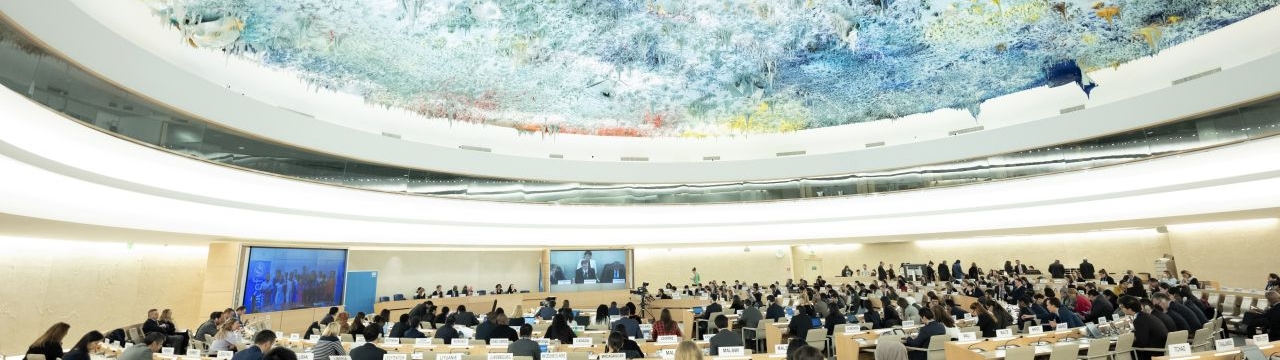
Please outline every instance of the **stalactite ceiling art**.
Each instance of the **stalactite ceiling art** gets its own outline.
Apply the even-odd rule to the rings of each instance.
[[[525,133],[568,133],[614,136],[710,137],[743,134],[783,132],[891,118],[948,108],[965,109],[977,114],[979,103],[995,97],[1044,86],[1077,86],[1086,94],[1096,86],[1088,77],[1089,71],[1145,57],[1273,7],[1277,0],[653,0],[143,0],[167,23],[182,30],[183,43],[193,47],[220,50],[296,73],[311,84],[363,96],[371,104],[408,109],[421,115],[424,121],[460,121],[510,127]]]

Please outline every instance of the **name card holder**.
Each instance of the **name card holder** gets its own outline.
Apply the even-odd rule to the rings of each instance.
[[[315,355],[309,352],[299,352],[301,353],[296,353],[296,356],[298,360],[313,360]]]
[[[711,338],[714,337],[715,334],[704,334],[702,340],[705,341],[710,341]]]
[[[435,360],[462,360],[462,354],[460,353],[451,353],[447,354],[437,354]]]
[[[964,332],[959,334],[958,339],[960,341],[976,341],[977,337],[975,332]]]
[[[625,353],[604,353],[599,355],[598,360],[626,360],[626,356]]]
[[[1181,343],[1177,344],[1169,345],[1168,350],[1168,357],[1175,357],[1188,356],[1192,354],[1192,349],[1189,343]]]
[[[675,335],[665,335],[661,336],[657,336],[656,343],[665,344],[671,344],[679,342],[679,337]]]
[[[1215,351],[1224,351],[1231,350],[1235,349],[1234,339],[1220,339],[1215,341]]]
[[[495,346],[507,346],[510,344],[510,340],[505,338],[501,338],[503,339],[490,339],[490,344],[488,345]]]
[[[845,325],[844,328],[844,333],[846,334],[850,334],[859,332],[861,330],[861,326],[856,324],[854,325]]]
[[[1027,330],[1028,334],[1042,334],[1043,332],[1043,327],[1039,325],[1034,325],[1032,326],[1027,328]]]
[[[674,358],[675,353],[675,349],[662,349],[658,351],[659,358],[660,357],[664,359],[670,359]]]
[[[431,345],[432,343],[432,339],[428,338],[418,338],[414,339],[414,345],[417,346]]]
[[[464,338],[455,338],[450,340],[450,346],[468,346],[469,344],[469,340]]]
[[[163,347],[161,351],[161,354],[167,356],[173,356],[176,350],[172,347]]]
[[[410,359],[413,360],[424,360],[424,354],[420,352],[415,352],[411,354],[410,355]]]
[[[513,360],[513,353],[488,353],[487,356],[487,360]]]
[[[729,347],[718,347],[718,353],[720,357],[741,357],[745,356],[745,351],[744,347],[740,346],[733,346]]]
[[[217,354],[216,358],[220,360],[228,360],[234,357],[234,351],[218,351]]]
[[[572,345],[580,347],[591,346],[593,339],[589,337],[574,337]]]
[[[786,355],[788,350],[788,345],[786,344],[776,344],[774,348],[774,353],[780,355]]]
[[[1263,346],[1262,345],[1270,342],[1268,334],[1260,334],[1262,335],[1257,335],[1253,337],[1253,342],[1254,340],[1255,345],[1259,346]]]
[[[996,332],[996,337],[999,338],[1008,338],[1013,337],[1013,335],[1012,330],[1006,329],[997,329]]]
[[[390,337],[385,337],[384,340],[383,344],[386,345],[400,345],[400,338]]]
[[[1058,330],[1068,330],[1069,328],[1068,324],[1064,323],[1061,323],[1057,324],[1055,329]]]
[[[331,360],[351,360],[350,357],[351,356],[332,355],[328,358]]]
[[[319,335],[311,334],[313,335],[309,335],[308,340],[314,342],[318,341],[320,339],[320,335]]]
[[[586,279],[582,282],[585,284],[596,284],[599,282],[595,279]]]
[[[193,357],[197,358],[201,357],[201,355],[200,350],[196,349],[188,349],[186,352],[186,356],[189,357]]]
[[[915,326],[915,322],[914,321],[906,320],[907,321],[902,321],[902,325],[900,326],[906,327]]]
[[[543,352],[540,357],[544,360],[567,360],[567,352]]]

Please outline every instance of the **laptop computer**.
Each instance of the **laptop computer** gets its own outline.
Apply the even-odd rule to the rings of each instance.
[[[1244,360],[1268,360],[1268,357],[1262,353],[1258,346],[1254,345],[1249,345],[1241,348]]]
[[[695,316],[699,316],[703,313],[704,309],[703,307],[697,306],[699,307],[694,307],[691,309],[692,311]]]

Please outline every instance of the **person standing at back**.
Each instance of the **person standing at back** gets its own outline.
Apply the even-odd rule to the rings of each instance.
[[[701,284],[701,280],[700,275],[697,270],[695,266],[692,270],[691,284],[695,286],[699,286]]]
[[[1052,278],[1057,279],[1061,279],[1065,277],[1065,267],[1061,264],[1059,260],[1055,260],[1048,268]]]
[[[952,266],[952,276],[954,280],[963,280],[965,276],[960,260],[956,259]]]
[[[1085,258],[1079,266],[1078,270],[1082,279],[1091,280],[1095,279],[1095,270],[1094,265]]]
[[[887,279],[887,275],[883,260],[882,262],[881,260],[877,269],[877,279],[882,281]]]
[[[943,260],[937,265],[938,277],[938,281],[943,282],[950,281],[951,277],[951,273],[948,267],[949,262]]]
[[[231,360],[262,360],[263,354],[271,349],[275,342],[276,338],[275,332],[271,330],[261,330],[254,335],[253,340],[253,346],[235,353]]]

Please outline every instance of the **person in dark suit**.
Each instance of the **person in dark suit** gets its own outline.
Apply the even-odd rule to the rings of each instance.
[[[479,322],[474,314],[470,312],[468,312],[465,305],[458,305],[457,309],[454,315],[455,320],[454,323],[456,324],[470,327],[471,326],[475,326],[479,324]]]
[[[1125,315],[1134,316],[1132,324],[1135,338],[1133,344],[1134,348],[1164,348],[1169,330],[1162,321],[1154,316],[1142,311],[1142,305],[1138,297],[1124,296],[1119,299],[1121,310]],[[1153,355],[1160,354],[1144,351],[1137,351],[1138,360],[1150,360]]]
[[[1205,325],[1195,316],[1196,311],[1191,310],[1184,305],[1174,300],[1171,295],[1163,293],[1157,293],[1152,296],[1153,303],[1165,309],[1166,313],[1173,317],[1181,318],[1185,322],[1189,332],[1194,332],[1202,328]]]
[[[1110,302],[1106,297],[1102,295],[1095,289],[1091,289],[1087,291],[1088,296],[1093,299],[1090,311],[1083,320],[1085,323],[1093,323],[1100,319],[1112,316],[1115,311]]]
[[[1028,269],[1026,265],[1020,263],[1020,260],[1015,260],[1015,270],[1018,275],[1028,274]]]
[[[976,319],[977,317],[977,325],[981,332],[981,337],[988,338],[995,337],[995,332],[998,326],[994,317],[986,306],[978,302],[975,302],[970,305],[971,312]]]
[[[375,343],[380,334],[379,328],[372,327],[366,327],[362,335],[366,341],[363,345],[350,349],[349,354],[351,360],[382,360],[387,351],[377,347]]]
[[[728,321],[727,317],[723,315],[719,315],[713,320],[716,327],[720,330],[709,341],[709,346],[710,354],[714,356],[718,354],[719,347],[745,346],[741,337],[728,328]]]
[[[576,335],[563,316],[559,314],[553,316],[551,324],[545,332],[544,338],[545,337],[549,339],[558,340],[563,344],[571,344],[573,339]]]
[[[1091,280],[1095,278],[1095,270],[1094,265],[1087,260],[1088,259],[1083,259],[1078,269],[1082,279]]]
[[[441,298],[445,297],[446,293],[442,290],[442,286],[441,285],[437,285],[434,290],[429,296],[429,297],[434,298]]]
[[[426,336],[420,329],[422,319],[414,317],[411,317],[408,325],[402,337],[405,338],[426,338]]]
[[[276,333],[271,330],[261,330],[254,335],[253,340],[254,345],[237,352],[233,355],[232,360],[261,360],[264,353],[273,347],[276,340]]]
[[[389,333],[389,337],[398,338],[404,337],[404,333],[408,329],[411,317],[407,314],[401,314],[398,322],[394,323]]]
[[[713,298],[712,302],[704,308],[703,312],[698,316],[699,319],[711,321],[712,319],[710,318],[711,314],[723,312],[723,307]],[[707,332],[705,323],[699,324],[698,333],[703,333]]]
[[[419,299],[417,300],[426,299],[427,295],[424,287],[418,287],[416,290],[415,294],[412,299]]]
[[[323,326],[333,322],[339,311],[339,307],[331,307],[326,315],[322,319],[318,324]]]
[[[589,279],[597,279],[598,277],[596,270],[591,264],[590,257],[583,259],[579,262],[579,266],[575,270],[575,275],[574,282],[580,284],[584,283],[584,280]]]
[[[766,308],[765,318],[774,321],[781,318],[785,318],[785,309],[780,305],[781,301],[781,297],[775,297],[774,295],[770,295],[766,298],[770,301],[770,305]]]
[[[788,325],[788,331],[792,335],[791,340],[788,344],[788,350],[789,354],[794,349],[798,349],[807,345],[806,341],[808,330],[813,329],[812,318],[812,309],[808,306],[798,306],[795,316],[792,317]]]
[[[847,323],[846,317],[841,313],[839,308],[834,307],[830,309],[828,314],[825,318],[824,325],[827,330],[827,336],[833,335],[837,327]]]
[[[763,315],[756,306],[747,305],[742,311],[742,313],[739,318],[737,324],[739,328],[749,328],[754,329],[758,327],[759,321],[763,319]]]
[[[946,334],[946,330],[942,323],[934,321],[935,315],[932,310],[927,308],[919,310],[923,324],[916,336],[904,339],[904,345],[908,347],[917,348],[928,348],[932,337],[938,335],[942,335]],[[909,351],[908,356],[909,360],[927,360],[927,353],[922,351]]]
[[[1048,266],[1048,270],[1052,278],[1057,279],[1061,279],[1065,277],[1065,267],[1061,264],[1059,260],[1055,260],[1052,264]]]
[[[531,339],[532,333],[532,326],[528,324],[520,325],[519,339],[510,343],[506,351],[514,356],[531,356],[535,360],[540,360],[541,349],[539,344]]]
[[[493,326],[486,341],[486,343],[493,339],[507,339],[510,341],[515,341],[519,339],[519,337],[516,331],[509,326],[509,318],[503,313],[496,313],[491,320]]]
[[[495,313],[490,312],[486,317],[486,320],[482,322],[475,327],[474,338],[477,340],[484,340],[487,344],[492,331],[495,327],[494,321],[495,317]]]
[[[1057,298],[1048,298],[1046,302],[1048,306],[1048,310],[1057,316],[1057,321],[1050,324],[1056,327],[1057,323],[1066,323],[1071,328],[1083,327],[1084,324],[1075,313],[1063,306],[1061,300]]]
[[[887,274],[884,266],[884,262],[882,260],[879,264],[879,265],[877,269],[877,279],[880,280],[886,280],[887,276]]]
[[[1098,270],[1098,280],[1100,284],[1115,285],[1116,283],[1115,279],[1107,273],[1105,269]]]
[[[875,307],[863,314],[863,318],[866,323],[870,324],[872,329],[879,329],[889,327],[884,325],[884,320],[883,311],[880,307]]]
[[[455,317],[448,317],[445,322],[445,326],[440,328],[435,332],[434,337],[442,340],[444,344],[450,344],[453,339],[460,337],[459,332],[454,328],[455,322]]]
[[[948,263],[945,259],[939,263],[937,267],[938,277],[938,281],[945,282],[950,281],[951,277],[951,273],[948,267]]]

